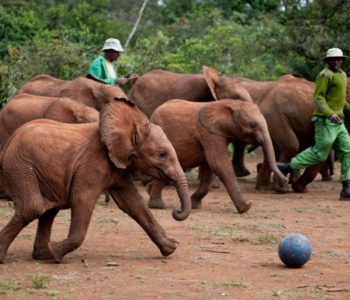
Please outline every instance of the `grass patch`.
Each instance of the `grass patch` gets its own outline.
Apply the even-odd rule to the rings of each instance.
[[[50,280],[48,275],[47,274],[39,273],[41,272],[37,272],[30,275],[34,289],[43,289],[47,288]]]
[[[298,207],[294,209],[296,210],[294,211],[296,211],[300,213],[310,212],[311,210],[311,208],[309,207]]]
[[[324,294],[320,293],[319,288],[317,285],[315,286],[310,286],[303,289],[294,290],[290,290],[282,289],[272,290],[272,296],[277,297],[283,299],[307,299],[328,300],[332,300],[336,299],[332,297]]]
[[[210,289],[223,287],[228,290],[238,289],[249,288],[249,284],[239,280],[227,280],[223,281],[201,281],[200,284],[202,289],[208,290]]]
[[[0,281],[0,293],[9,293],[14,292],[21,289],[21,287],[18,283],[14,281],[6,282]]]
[[[249,238],[240,236],[233,236],[235,237],[231,237],[231,241],[236,242],[248,242],[250,241]]]
[[[0,215],[3,217],[9,217],[13,215],[14,211],[14,205],[12,201],[7,201],[9,202],[4,202],[0,207]]]
[[[250,286],[246,283],[241,281],[231,280],[227,280],[229,281],[225,281],[221,284],[225,287],[231,289],[235,289],[239,288],[239,289],[243,288],[247,288]]]
[[[266,235],[259,236],[251,241],[252,244],[257,245],[274,245],[278,243],[280,239],[274,236],[269,234],[264,234]]]

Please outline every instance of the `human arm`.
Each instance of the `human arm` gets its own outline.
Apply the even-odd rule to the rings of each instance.
[[[115,80],[115,84],[121,85],[125,85],[128,84],[133,85],[135,83],[139,76],[137,74],[134,74],[130,75],[130,76],[126,78],[124,77],[118,78]]]

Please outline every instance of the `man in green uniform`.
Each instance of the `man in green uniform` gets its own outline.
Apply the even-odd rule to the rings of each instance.
[[[104,56],[100,55],[90,64],[88,72],[88,77],[95,80],[108,84],[110,84],[114,86],[118,85],[133,84],[137,80],[138,76],[134,74],[127,78],[119,78],[117,71],[112,63],[119,58],[120,54],[124,52],[119,40],[114,38],[110,38],[106,40],[102,49]]]
[[[320,163],[326,159],[332,147],[341,163],[341,174],[340,179],[343,185],[340,195],[340,200],[350,200],[350,138],[343,121],[344,115],[344,111],[350,112],[350,106],[346,100],[347,77],[345,73],[341,68],[342,63],[345,58],[341,49],[337,48],[332,48],[327,50],[326,55],[323,60],[328,65],[319,74],[315,83],[314,99],[316,104],[316,108],[313,114],[312,119],[315,129],[315,144],[296,155],[289,163],[277,163],[278,168],[286,175],[291,172],[305,168]]]

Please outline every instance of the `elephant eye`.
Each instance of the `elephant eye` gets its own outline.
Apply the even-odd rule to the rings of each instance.
[[[160,151],[159,154],[160,159],[161,158],[165,158],[167,155],[166,151]]]

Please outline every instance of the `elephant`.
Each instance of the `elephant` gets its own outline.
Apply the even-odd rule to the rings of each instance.
[[[202,66],[203,74],[190,74],[178,73],[161,70],[153,70],[142,75],[132,87],[128,93],[128,98],[133,102],[148,116],[160,105],[169,100],[174,99],[180,99],[198,102],[207,102],[225,98],[232,99],[239,99],[250,102],[253,101],[251,95],[239,84],[232,78],[223,75],[214,68],[207,66]],[[250,175],[249,171],[243,164],[234,164],[235,174],[240,177]],[[243,161],[243,159],[236,159],[236,161]]]
[[[94,108],[100,110],[103,106],[105,104],[116,99],[119,93],[119,88],[90,79],[83,77],[78,77],[73,80],[63,80],[52,77],[48,75],[37,75],[22,86],[17,93],[18,94],[25,93],[42,96],[61,97],[65,97],[70,98],[77,102]]]
[[[225,98],[240,99],[245,101],[252,102],[252,99],[249,93],[239,85],[235,83],[233,79],[223,75],[213,68],[206,66],[202,66],[203,74],[190,74],[178,73],[161,70],[154,70],[146,73],[139,77],[137,81],[130,90],[127,97],[133,102],[149,117],[158,106],[171,99],[182,99],[196,102],[211,101]]]
[[[68,98],[58,98],[32,95],[23,93],[15,96],[4,106],[0,113],[0,147],[3,148],[9,138],[15,130],[23,124],[35,119],[50,119],[66,123],[78,123],[99,122],[99,112],[95,109],[76,102]]]
[[[174,147],[183,170],[199,166],[199,175],[200,181],[198,189],[191,197],[193,210],[201,207],[203,198],[208,192],[213,173],[217,175],[225,186],[238,212],[243,213],[250,209],[252,202],[244,200],[234,173],[227,150],[228,143],[232,140],[242,140],[248,143],[258,144],[262,145],[264,153],[264,159],[282,183],[289,181],[277,168],[273,147],[265,119],[257,105],[250,102],[228,99],[224,99],[213,102],[193,102],[180,99],[173,99],[159,106],[150,117],[151,122],[160,125]],[[165,206],[161,196],[161,190],[167,182],[154,179],[150,188],[150,197],[148,205],[152,208],[161,208]]]
[[[84,77],[78,77],[73,80],[63,80],[55,78],[51,76],[42,74],[43,75],[37,75],[22,86],[16,94],[20,94],[25,93],[42,96],[57,97],[67,97],[81,104],[100,110],[106,103],[118,99],[119,92],[119,88],[91,79]],[[107,192],[106,197],[106,202],[109,203],[109,197]]]
[[[46,119],[35,120],[25,124],[14,132],[1,154],[0,163],[0,182],[6,193],[12,197],[15,209],[14,216],[0,232],[0,263],[4,262],[8,248],[15,238],[25,226],[35,219],[39,220],[32,255],[33,259],[44,260],[52,260],[57,263],[62,262],[64,256],[78,248],[84,240],[93,210],[99,195],[107,190],[119,207],[139,224],[158,247],[163,256],[168,256],[174,252],[178,244],[176,240],[168,237],[163,229],[158,223],[132,181],[130,174],[134,168],[158,180],[172,180],[177,188],[182,208],[173,210],[173,218],[179,221],[185,220],[191,212],[191,203],[186,178],[177,158],[174,148],[160,127],[149,122],[148,118],[133,104],[127,101],[124,93],[120,92],[119,99],[105,105],[100,112],[100,122],[80,124],[68,124]],[[71,208],[71,221],[67,238],[58,242],[50,241],[52,225],[59,210]]]
[[[294,155],[313,144],[314,130],[311,118],[313,112],[315,108],[315,104],[313,99],[314,83],[291,75],[286,75],[274,82],[262,82],[241,78],[235,80],[256,97],[253,98],[266,119],[276,155],[279,161],[288,162]],[[302,176],[301,180],[298,179],[298,175],[291,179],[293,190],[297,192],[306,192],[306,182],[315,177],[319,171],[323,171],[323,179],[329,176],[324,172],[328,170],[327,162],[316,166],[307,168]],[[270,186],[270,174],[271,170],[267,164],[263,163],[258,172],[256,187],[258,189],[268,189]],[[288,192],[288,185],[281,186],[275,182],[273,186],[275,191],[282,192]],[[241,159],[242,155],[237,154],[236,158]]]

